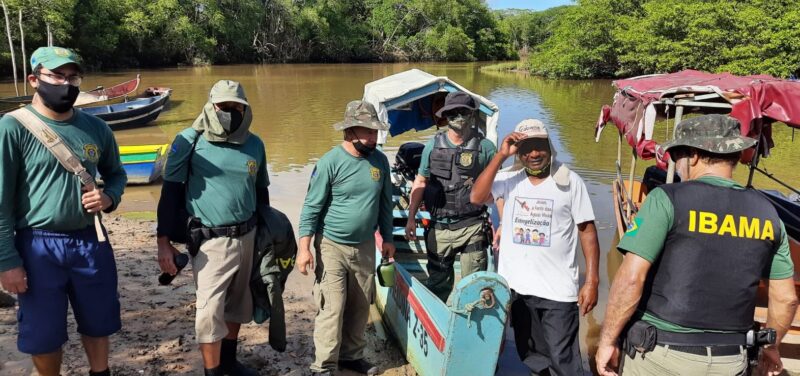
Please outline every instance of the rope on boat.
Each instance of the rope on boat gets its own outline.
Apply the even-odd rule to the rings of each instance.
[[[458,314],[467,315],[467,323],[468,327],[471,327],[471,316],[473,312],[477,309],[492,309],[496,304],[495,297],[491,288],[485,288],[481,290],[479,299],[471,303],[465,304],[463,310],[456,309],[452,309],[453,312]]]

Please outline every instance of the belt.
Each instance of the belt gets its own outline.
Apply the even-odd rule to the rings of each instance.
[[[670,345],[671,349],[673,345],[697,347],[730,345],[737,346],[742,346],[746,345],[746,333],[716,333],[712,332],[690,333],[683,333],[671,332],[657,329],[656,343]]]
[[[738,355],[742,353],[742,347],[737,345],[704,346],[669,345],[657,344],[663,347],[668,346],[669,351],[670,350],[697,355],[708,355],[710,349],[710,356],[727,356]]]
[[[479,216],[463,218],[451,223],[446,223],[438,222],[434,217],[433,222],[434,220],[433,226],[435,229],[444,230],[456,230],[480,223],[485,220],[483,215],[479,215]]]
[[[244,222],[230,226],[212,227],[207,227],[203,226],[201,230],[207,239],[219,237],[227,237],[236,238],[250,232],[257,224],[257,216],[254,215],[248,220]]]

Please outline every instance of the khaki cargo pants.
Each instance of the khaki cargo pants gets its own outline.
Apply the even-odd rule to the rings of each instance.
[[[672,375],[679,376],[704,375],[718,375],[722,376],[745,375],[747,364],[746,349],[742,349],[740,354],[727,356],[696,355],[669,349],[669,345],[657,345],[652,352],[645,353],[643,358],[642,353],[636,353],[634,359],[630,358],[627,354],[623,355],[623,363],[621,375],[626,376]]]
[[[339,360],[356,360],[364,358],[364,349],[366,345],[365,333],[369,314],[369,308],[374,296],[375,256],[376,250],[374,238],[356,245],[339,244],[318,234],[315,239],[316,259],[314,294],[319,310],[315,320],[314,334],[315,360],[310,367],[312,371],[335,370]]]
[[[428,277],[426,284],[427,288],[444,302],[446,302],[452,290],[455,281],[454,264],[456,255],[460,253],[461,279],[477,271],[485,271],[487,267],[487,246],[486,235],[484,231],[484,223],[479,223],[462,228],[453,230],[431,228],[426,234],[426,246],[428,253],[428,261],[427,265]]]
[[[221,340],[229,333],[225,322],[240,323],[249,323],[253,316],[253,305],[249,282],[251,273],[257,228],[237,238],[219,237],[206,240],[202,243],[196,256],[191,259],[196,290],[196,318],[195,323],[197,343],[213,343]]]

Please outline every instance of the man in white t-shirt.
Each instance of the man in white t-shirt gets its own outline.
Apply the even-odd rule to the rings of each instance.
[[[516,294],[511,310],[517,348],[522,361],[537,375],[581,375],[583,371],[578,339],[579,311],[584,316],[593,309],[597,301],[599,246],[592,207],[585,184],[579,176],[557,161],[546,127],[539,120],[527,119],[517,125],[514,132],[505,138],[498,152],[476,181],[469,198],[475,205],[496,201],[500,216],[499,271]],[[586,262],[586,277],[583,287],[579,289],[579,272],[576,256],[579,239]],[[504,161],[510,156],[516,156],[514,165],[506,171],[498,173]]]

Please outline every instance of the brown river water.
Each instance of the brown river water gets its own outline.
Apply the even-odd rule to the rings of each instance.
[[[498,133],[501,139],[522,119],[530,117],[541,119],[552,128],[559,157],[583,177],[590,191],[600,235],[601,251],[599,305],[581,321],[581,339],[584,357],[594,353],[610,282],[622,258],[614,249],[616,243],[610,184],[617,152],[616,130],[610,125],[597,144],[594,139],[594,123],[603,104],[610,104],[614,93],[610,80],[548,80],[517,73],[480,72],[480,63],[440,63],[436,64],[251,65],[192,67],[88,74],[82,87],[86,91],[98,85],[108,86],[133,78],[138,72],[142,77],[141,89],[150,86],[165,86],[174,89],[169,105],[156,122],[147,127],[115,132],[119,145],[170,142],[177,133],[192,123],[206,101],[209,89],[219,79],[237,80],[243,84],[254,113],[252,131],[260,136],[266,144],[270,175],[273,185],[271,196],[273,203],[295,219],[299,212],[311,167],[316,160],[341,140],[341,132],[334,131],[332,124],[341,120],[346,103],[362,97],[364,84],[401,71],[418,68],[435,75],[447,76],[469,89],[495,102],[501,110]],[[762,161],[763,166],[789,184],[800,184],[800,170],[793,166],[800,158],[800,140],[792,143],[793,133],[786,127],[777,125],[774,134],[776,146],[771,157]],[[160,184],[127,188],[121,211],[152,213],[158,199]],[[388,140],[387,150],[392,151],[404,142],[424,140],[432,136],[433,130],[417,133],[413,131]],[[0,96],[14,96],[13,84],[3,83],[0,87]],[[756,178],[756,186],[785,190],[764,178]],[[630,158],[629,149],[624,149],[623,170],[627,174]],[[746,180],[746,167],[739,166],[737,180]],[[652,162],[638,164],[638,176]]]

